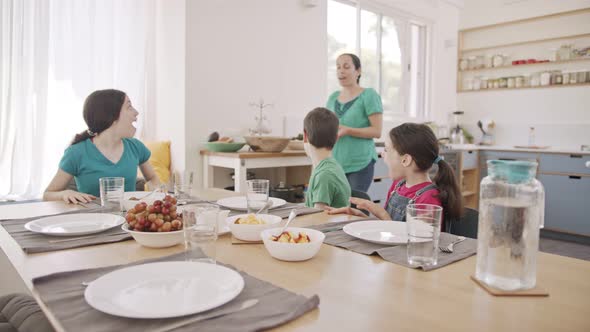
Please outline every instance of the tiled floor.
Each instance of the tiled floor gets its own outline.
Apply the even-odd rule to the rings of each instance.
[[[541,238],[539,246],[541,251],[543,252],[565,256],[590,261],[590,246],[582,244],[571,242],[557,240],[546,238]]]

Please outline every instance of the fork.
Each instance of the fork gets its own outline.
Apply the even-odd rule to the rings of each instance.
[[[442,252],[449,253],[453,253],[453,249],[454,245],[459,243],[465,240],[466,238],[462,236],[459,236],[456,240],[450,243],[449,245],[445,246],[440,246],[439,248]]]

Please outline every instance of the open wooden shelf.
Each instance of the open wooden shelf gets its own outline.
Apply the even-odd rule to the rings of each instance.
[[[475,90],[459,90],[456,92],[463,93],[478,92],[495,91],[514,90],[535,89],[559,88],[571,87],[582,86],[590,86],[590,83],[582,83],[578,84],[567,84],[540,86],[513,88],[491,88]]]
[[[585,34],[567,35],[557,37],[537,39],[533,40],[524,41],[511,43],[488,46],[479,48],[471,48],[461,49],[460,52],[463,53],[478,52],[493,49],[508,47],[520,46],[525,45],[542,43],[563,40],[590,37],[590,32]]]
[[[548,65],[559,64],[570,63],[590,61],[590,57],[586,58],[580,58],[568,60],[553,61],[547,62],[541,62],[528,64],[510,65],[501,66],[488,68],[482,68],[472,69],[460,70],[461,73],[470,72],[486,71],[490,71],[510,68],[511,69],[523,67],[537,66],[542,65]]]

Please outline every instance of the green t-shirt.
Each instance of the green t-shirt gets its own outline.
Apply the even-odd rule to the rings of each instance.
[[[383,112],[382,102],[380,97],[374,89],[370,88],[366,88],[357,98],[342,105],[337,99],[341,91],[334,92],[329,98],[326,107],[337,114],[341,125],[356,128],[364,128],[370,126],[369,115]],[[364,168],[373,160],[377,160],[377,155],[373,139],[368,139],[349,136],[343,136],[337,142],[332,152],[334,157],[340,164],[346,173],[356,172]]]
[[[324,203],[332,207],[336,208],[348,206],[351,195],[351,188],[342,168],[334,158],[330,157],[321,161],[313,170],[309,181],[309,185],[305,197],[305,204],[309,207],[313,207],[315,203]]]
[[[59,168],[65,172],[74,176],[77,187],[79,192],[91,194],[98,197],[100,195],[99,184],[99,178],[104,177],[125,177],[125,191],[135,191],[138,166],[149,160],[151,153],[142,142],[134,138],[123,138],[124,151],[120,159],[116,164],[112,162],[103,155],[93,143],[90,139],[78,143],[67,148],[59,164]]]

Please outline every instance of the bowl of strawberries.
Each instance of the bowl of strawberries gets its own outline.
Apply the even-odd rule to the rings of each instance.
[[[147,247],[158,248],[170,247],[178,244],[184,241],[182,214],[177,212],[176,198],[167,194],[162,200],[154,200],[153,204],[148,204],[145,202],[139,202],[132,208],[128,210],[125,217],[126,223],[122,225],[122,229],[130,234],[140,244]]]

